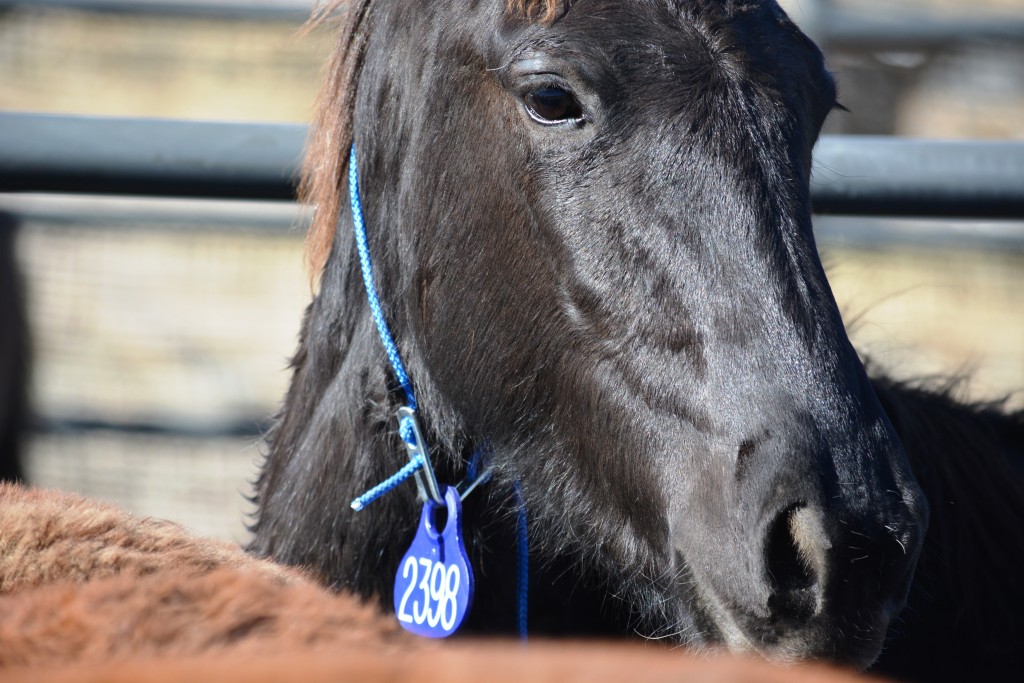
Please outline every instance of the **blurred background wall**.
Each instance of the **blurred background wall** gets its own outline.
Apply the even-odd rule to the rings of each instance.
[[[0,195],[0,209],[20,222],[14,245],[27,294],[34,353],[31,399],[37,425],[25,442],[25,469],[30,483],[76,490],[124,504],[138,513],[173,518],[203,532],[243,542],[247,494],[261,454],[259,433],[282,399],[301,312],[311,296],[300,259],[304,212],[287,204]],[[193,18],[147,13],[123,14],[54,8],[38,3],[0,10],[0,110],[237,120],[305,122],[309,116],[320,70],[333,42],[328,30],[299,35],[296,19]],[[901,378],[963,378],[957,391],[973,400],[1008,397],[1011,405],[1024,407],[1024,224],[818,218],[815,226],[832,284],[859,348],[877,366]],[[1024,43],[1018,35],[895,45],[829,44],[828,10],[868,19],[902,16],[1024,23],[1022,0],[905,0],[894,2],[792,0],[781,2],[825,47],[849,113],[834,112],[826,132],[948,138],[1024,139]],[[293,9],[311,4],[293,0]]]

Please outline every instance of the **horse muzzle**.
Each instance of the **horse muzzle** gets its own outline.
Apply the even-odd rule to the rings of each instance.
[[[691,589],[712,638],[736,652],[755,652],[771,660],[790,662],[811,659],[822,659],[859,668],[870,666],[880,653],[889,623],[905,605],[927,526],[928,507],[916,482],[910,477],[875,479],[870,486],[848,487],[823,485],[820,467],[809,467],[816,459],[803,454],[774,459],[773,473],[753,474],[748,486],[718,488],[723,498],[714,506],[706,505],[710,481],[700,486],[705,495],[702,508],[720,510],[713,516],[678,524],[674,542],[678,557],[687,564]],[[897,446],[890,456],[903,455]]]

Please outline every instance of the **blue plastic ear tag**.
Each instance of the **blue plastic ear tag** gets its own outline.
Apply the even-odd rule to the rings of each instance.
[[[462,539],[461,518],[461,499],[455,487],[446,486],[443,496],[447,505],[447,520],[444,530],[438,534],[435,527],[436,507],[429,501],[424,504],[417,533],[397,571],[394,592],[394,607],[401,626],[416,635],[434,638],[448,637],[458,629],[470,608],[473,594],[473,577]]]

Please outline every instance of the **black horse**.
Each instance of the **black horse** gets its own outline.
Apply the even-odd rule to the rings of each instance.
[[[824,658],[865,668],[877,659],[890,624],[904,606],[928,525],[928,507],[897,434],[847,337],[818,256],[811,228],[809,185],[811,149],[837,94],[819,51],[772,0],[582,0],[574,2],[351,0],[307,156],[306,196],[318,206],[308,244],[321,289],[306,314],[293,379],[257,486],[254,552],[312,568],[331,586],[384,600],[418,517],[411,484],[354,514],[346,502],[396,470],[404,460],[393,417],[402,397],[371,320],[353,244],[351,216],[339,209],[348,147],[354,139],[378,290],[419,397],[420,415],[440,479],[458,481],[473,450],[486,442],[497,476],[466,508],[468,544],[478,588],[469,627],[478,632],[511,632],[514,612],[514,482],[519,482],[530,523],[530,632],[628,634],[761,654],[780,660]],[[882,396],[898,407],[911,390],[886,383]],[[902,647],[910,660],[916,642],[908,621]],[[1018,438],[1019,421],[1002,438]]]
[[[28,389],[30,348],[23,286],[15,254],[18,219],[9,213],[0,212],[0,481],[20,481],[23,477],[21,450],[22,441],[28,421]]]

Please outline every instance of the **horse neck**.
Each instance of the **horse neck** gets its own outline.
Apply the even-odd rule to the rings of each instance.
[[[1021,636],[1018,611],[1024,600],[1024,584],[1018,574],[1024,563],[1024,444],[1024,412],[1008,413],[994,405],[971,405],[958,402],[945,391],[934,391],[912,387],[885,379],[874,380],[877,393],[907,450],[914,474],[929,500],[932,517],[907,611],[908,629],[934,628],[936,637],[964,647],[968,644],[983,648],[996,648]],[[935,647],[937,640],[913,639]],[[897,639],[890,650],[902,647]]]

